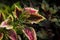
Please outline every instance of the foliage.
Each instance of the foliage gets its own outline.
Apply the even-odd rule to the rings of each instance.
[[[60,13],[59,9],[60,11],[60,6],[57,6],[57,5],[53,3],[52,4],[50,3],[49,5],[50,0],[49,1],[47,0],[38,1],[34,0],[16,0],[12,1],[12,0],[11,1],[5,0],[1,1],[0,2],[0,40],[60,40],[59,36],[60,38]]]

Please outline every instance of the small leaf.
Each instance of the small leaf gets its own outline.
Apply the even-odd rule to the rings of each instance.
[[[52,13],[50,14],[55,14],[58,10],[57,9],[49,8],[49,11]]]
[[[0,33],[0,40],[2,40],[3,36],[3,33]]]
[[[15,5],[15,9],[13,13],[13,14],[15,18],[19,18],[20,14],[21,16],[22,10],[21,8],[17,8],[19,7]]]
[[[38,31],[37,34],[38,37],[42,39],[46,39],[47,38],[47,34],[45,30],[41,30],[43,31]]]
[[[15,30],[9,29],[8,32],[8,37],[12,40],[17,40],[17,35]]]
[[[41,6],[41,7],[44,11],[48,11],[49,9],[49,7],[48,2],[47,4],[45,0],[43,0]]]
[[[51,19],[52,22],[57,22],[59,20],[56,18]]]
[[[5,17],[4,13],[0,13],[0,22],[4,21]]]
[[[27,27],[22,30],[23,32],[29,40],[37,40],[36,33],[34,29],[32,28]]]
[[[14,27],[8,23],[11,21],[9,21],[10,19],[7,19],[1,23],[0,28],[12,29]]]

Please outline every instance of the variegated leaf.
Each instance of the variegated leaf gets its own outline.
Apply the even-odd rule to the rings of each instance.
[[[39,23],[39,22],[44,20],[46,18],[44,17],[37,12],[39,11],[35,9],[30,7],[26,7],[25,9],[26,13],[27,11],[29,15],[30,13],[30,17],[27,18],[27,21],[33,24],[34,23]]]
[[[5,18],[4,14],[2,13],[0,13],[0,22],[2,22]]]
[[[1,23],[0,28],[12,29],[14,27],[11,25],[9,25],[9,19],[7,19]]]
[[[37,40],[36,33],[34,29],[32,28],[27,27],[22,30],[23,32],[29,40]]]
[[[22,13],[22,9],[20,8],[16,5],[15,4],[15,9],[13,13],[13,14],[15,18],[19,18],[20,14]]]
[[[9,29],[8,32],[8,37],[12,40],[17,40],[17,35],[15,30]]]
[[[34,15],[30,15],[30,17],[26,19],[29,21],[29,22],[33,24],[34,23],[39,23],[41,21],[45,20],[45,17],[41,16],[43,15],[37,14],[32,14]]]

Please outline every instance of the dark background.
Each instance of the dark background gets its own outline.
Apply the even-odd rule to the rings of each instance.
[[[21,3],[21,1],[29,3],[28,2],[28,0],[0,0],[0,3],[5,3],[3,4],[11,5],[16,2],[20,1]],[[45,0],[50,4],[56,4],[54,5],[60,6],[60,0]],[[39,3],[43,1],[41,0],[29,0],[33,2],[34,2],[38,4]]]

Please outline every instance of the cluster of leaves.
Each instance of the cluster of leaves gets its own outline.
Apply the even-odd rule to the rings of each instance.
[[[13,5],[8,5],[1,3],[0,4],[0,40],[59,40],[60,38],[59,39],[60,35],[59,33],[60,27],[60,18],[59,14],[60,14],[59,10],[60,10],[59,6],[57,7],[54,3],[53,7],[49,7],[51,6],[44,0],[41,2],[37,2],[36,4],[36,1],[31,1],[33,0],[29,1],[31,0],[22,1],[22,0],[19,2],[19,1],[15,3],[11,4]]]

